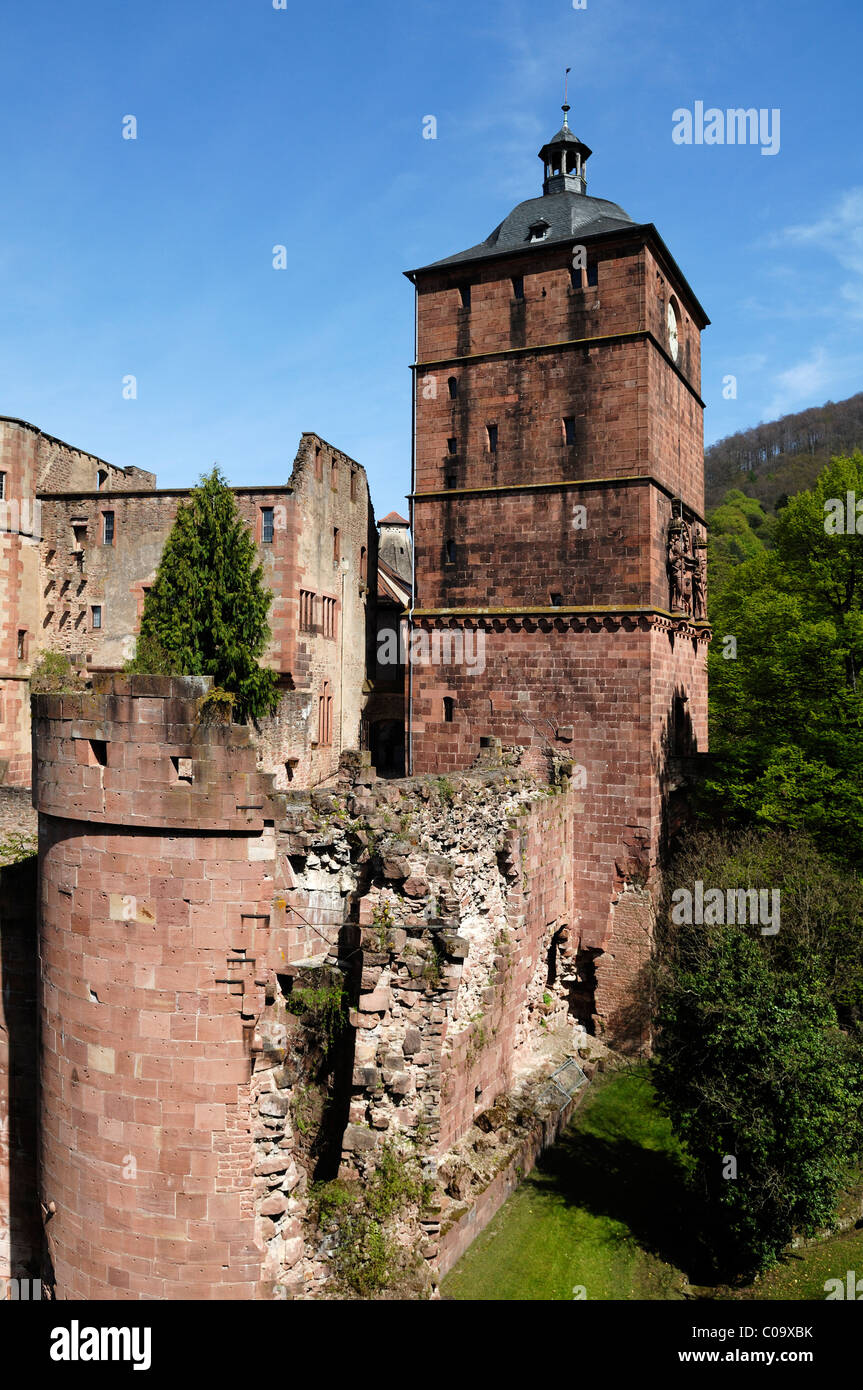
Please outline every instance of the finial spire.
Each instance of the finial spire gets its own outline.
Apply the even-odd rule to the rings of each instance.
[[[567,93],[568,89],[568,78],[571,68],[567,67],[565,71],[564,92],[564,102],[562,109],[564,116],[563,124],[564,128],[568,128],[568,114],[571,108],[567,103],[568,99]]]

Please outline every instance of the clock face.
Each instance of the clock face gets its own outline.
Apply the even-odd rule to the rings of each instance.
[[[677,361],[679,349],[679,342],[677,318],[672,302],[669,302],[667,308],[667,326],[669,349],[673,360]]]

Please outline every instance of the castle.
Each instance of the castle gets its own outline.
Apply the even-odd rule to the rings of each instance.
[[[542,148],[543,194],[518,206],[479,246],[408,273],[417,291],[411,528],[395,513],[375,527],[363,469],[315,435],[304,435],[289,485],[235,490],[275,594],[269,663],[281,673],[281,711],[258,729],[203,720],[207,680],[127,676],[121,672],[180,495],[138,471],[114,469],[19,422],[3,421],[0,466],[6,497],[38,495],[42,527],[6,526],[0,572],[7,596],[0,638],[0,728],[7,780],[27,784],[25,676],[38,649],[62,647],[89,672],[90,691],[33,698],[33,800],[40,817],[38,936],[31,864],[2,871],[0,906],[4,1015],[0,1081],[0,1273],[30,1273],[56,1298],[327,1297],[329,1260],[310,1232],[309,1183],[316,1177],[368,1178],[386,1143],[410,1144],[437,1182],[436,1201],[401,1233],[427,1271],[446,1271],[571,1112],[575,1091],[549,1115],[548,1074],[572,1073],[594,1037],[634,1050],[650,1045],[643,984],[651,949],[655,895],[685,758],[706,748],[706,582],[699,332],[709,321],[655,228],[586,193],[587,147],[569,128]],[[309,981],[337,983],[351,1009],[335,1055],[315,1050],[291,1009]],[[490,1131],[501,1156],[493,1178],[476,1156]]]

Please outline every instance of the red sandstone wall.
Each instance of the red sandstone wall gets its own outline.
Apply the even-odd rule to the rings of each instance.
[[[258,1289],[264,1252],[255,1239],[252,1135],[250,1129],[251,1029],[263,1003],[255,935],[262,918],[267,925],[277,872],[272,811],[245,730],[195,727],[195,682],[137,679],[104,681],[104,694],[90,697],[38,697],[35,703],[36,802],[41,826],[42,1086],[42,1200],[57,1204],[47,1232],[59,1298],[252,1298]],[[192,759],[192,786],[174,777],[171,755]],[[107,765],[93,764],[91,740],[106,745]]]
[[[37,1012],[38,967],[36,920],[36,859],[0,869],[0,1281],[8,1277],[38,1277],[40,1270],[41,1233],[36,1180],[38,1067]]]

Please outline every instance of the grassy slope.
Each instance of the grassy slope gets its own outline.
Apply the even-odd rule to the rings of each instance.
[[[503,1301],[572,1300],[574,1286],[583,1286],[588,1300],[681,1299],[687,1276],[696,1283],[699,1274],[693,1262],[681,1153],[668,1122],[654,1106],[652,1089],[643,1069],[632,1069],[603,1080],[586,1100],[572,1125],[536,1171],[524,1181],[442,1284],[443,1297],[456,1300]],[[797,1252],[748,1290],[716,1290],[716,1297],[752,1299],[823,1299],[825,1279],[844,1276],[846,1269],[863,1269],[863,1231]]]

